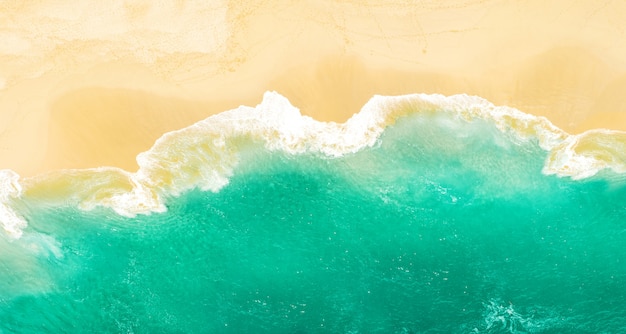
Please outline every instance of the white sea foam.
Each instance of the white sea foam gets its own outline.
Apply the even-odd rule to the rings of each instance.
[[[498,299],[491,299],[488,303],[484,303],[485,309],[483,315],[482,323],[471,331],[473,333],[531,333],[544,331],[561,326],[569,320],[553,310],[544,307],[534,306],[532,310],[533,314],[529,315],[525,315],[515,310],[514,305],[510,303],[504,303]]]
[[[140,167],[136,174],[113,168],[99,168],[82,172],[94,174],[92,185],[89,177],[81,177],[85,185],[73,186],[78,189],[78,207],[88,210],[100,206],[110,207],[120,215],[131,216],[144,213],[165,211],[164,199],[195,187],[216,192],[227,184],[238,162],[242,146],[251,141],[264,144],[268,150],[278,150],[294,154],[316,152],[331,157],[337,157],[373,146],[385,129],[399,118],[412,113],[438,113],[469,121],[480,119],[493,123],[499,130],[511,134],[515,141],[523,142],[533,140],[548,153],[543,173],[571,177],[576,179],[590,177],[606,167],[622,174],[626,169],[626,133],[601,130],[592,131],[577,135],[570,135],[555,126],[547,118],[530,115],[509,107],[496,106],[482,98],[463,94],[452,96],[417,94],[393,97],[375,96],[356,114],[344,123],[320,122],[304,115],[284,97],[274,92],[267,92],[257,108],[244,106],[215,115],[186,128],[164,134],[151,149],[138,155],[137,160]],[[0,212],[4,231],[17,238],[26,222],[9,207],[10,199],[20,195],[19,177],[14,172],[4,171],[0,175]]]
[[[85,193],[77,199],[79,208],[86,210],[90,210],[96,207],[101,206],[108,207],[114,210],[117,214],[128,217],[133,217],[137,214],[152,212],[165,212],[166,208],[161,198],[154,189],[147,188],[143,183],[137,182],[137,175],[117,168],[109,168],[105,167],[90,170],[95,174],[107,175],[110,177],[103,177],[105,180],[96,186],[85,190]],[[122,188],[111,191],[113,187],[119,187],[119,181],[115,178],[121,178],[128,183],[129,192]]]
[[[21,196],[22,188],[19,182],[19,175],[11,170],[0,170],[0,224],[7,235],[14,238],[19,238],[22,234],[22,229],[27,225],[25,220],[21,216],[17,214],[11,206],[12,199]]]
[[[592,130],[576,135],[571,135],[550,150],[549,155],[543,170],[544,174],[555,174],[559,176],[568,176],[574,179],[583,179],[593,176],[603,169],[609,169],[617,173],[626,173],[626,133],[618,131],[600,129]]]

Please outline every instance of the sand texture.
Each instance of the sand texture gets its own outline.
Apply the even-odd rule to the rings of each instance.
[[[61,4],[53,1],[5,2],[0,8],[0,168],[11,168],[24,177],[59,169],[114,166],[136,171],[135,155],[150,148],[163,133],[187,126],[210,115],[242,105],[258,105],[265,90],[275,90],[287,98],[304,113],[320,120],[344,121],[361,108],[374,94],[393,95],[412,93],[471,94],[483,97],[498,105],[508,105],[533,114],[547,116],[553,123],[572,134],[595,128],[626,129],[626,1],[459,0],[434,1],[214,1],[206,2],[174,1],[162,5],[147,1],[97,1]]]

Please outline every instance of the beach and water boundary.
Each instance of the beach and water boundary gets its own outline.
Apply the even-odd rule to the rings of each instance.
[[[624,183],[623,132],[602,129],[571,136],[546,120],[508,107],[497,107],[480,97],[417,94],[397,97],[375,97],[345,124],[319,122],[303,115],[282,96],[270,91],[256,108],[242,107],[210,117],[187,128],[168,133],[137,158],[141,167],[135,174],[116,168],[76,169],[21,180],[15,172],[3,171],[3,249],[2,324],[7,331],[38,332],[44,330],[74,332],[87,331],[284,332],[406,332],[433,331],[493,333],[621,331],[624,327],[621,303],[624,276],[621,261]]]
[[[200,5],[188,2],[83,4],[70,7],[48,2],[3,5],[0,98],[0,192],[0,277],[0,332],[437,332],[492,333],[623,332],[626,322],[621,306],[626,276],[622,267],[624,205],[624,79],[623,6],[618,2],[462,1],[439,3],[264,2],[255,4],[231,1]]]

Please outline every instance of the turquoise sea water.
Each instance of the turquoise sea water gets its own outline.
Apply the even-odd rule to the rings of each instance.
[[[604,168],[596,175],[577,179],[545,171],[549,155],[537,134],[521,138],[518,132],[500,129],[493,120],[482,117],[461,117],[436,106],[428,113],[409,103],[409,112],[393,119],[371,145],[336,155],[309,148],[296,153],[271,147],[256,135],[238,135],[217,145],[236,158],[236,164],[209,145],[175,152],[179,155],[206,156],[214,165],[186,165],[191,179],[219,178],[201,171],[221,169],[220,163],[228,162],[227,182],[216,188],[191,186],[179,191],[156,191],[166,209],[125,216],[106,205],[86,208],[71,196],[55,202],[24,193],[10,198],[10,209],[26,222],[18,238],[4,234],[0,241],[0,333],[621,333],[626,331],[626,186],[619,172]]]

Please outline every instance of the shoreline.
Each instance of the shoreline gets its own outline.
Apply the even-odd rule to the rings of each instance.
[[[621,24],[626,18],[626,4],[610,4],[603,7],[591,1],[565,6],[566,1],[531,1],[521,6],[514,1],[486,2],[451,1],[446,8],[433,4],[420,7],[394,3],[339,4],[331,2],[288,4],[277,1],[251,7],[228,1],[210,8],[170,7],[123,8],[127,16],[115,18],[115,11],[105,8],[101,27],[94,23],[82,34],[66,31],[67,22],[81,22],[88,11],[50,3],[7,9],[20,24],[0,28],[14,38],[12,44],[0,50],[0,66],[8,75],[0,81],[0,167],[28,177],[57,170],[112,166],[133,172],[138,168],[134,157],[150,148],[165,132],[181,129],[205,118],[241,105],[254,106],[260,103],[264,92],[272,90],[288,98],[304,114],[321,121],[343,122],[359,110],[373,95],[400,95],[416,93],[465,94],[481,96],[496,105],[506,105],[537,116],[545,116],[558,127],[573,134],[597,128],[626,131],[626,47],[621,41]],[[168,29],[144,31],[169,15],[184,18],[169,23]],[[38,26],[46,14],[43,8],[65,14]],[[201,26],[200,39],[190,37]],[[144,44],[133,48],[128,41],[139,41]],[[68,40],[53,40],[68,35]],[[52,43],[39,47],[38,42]]]

